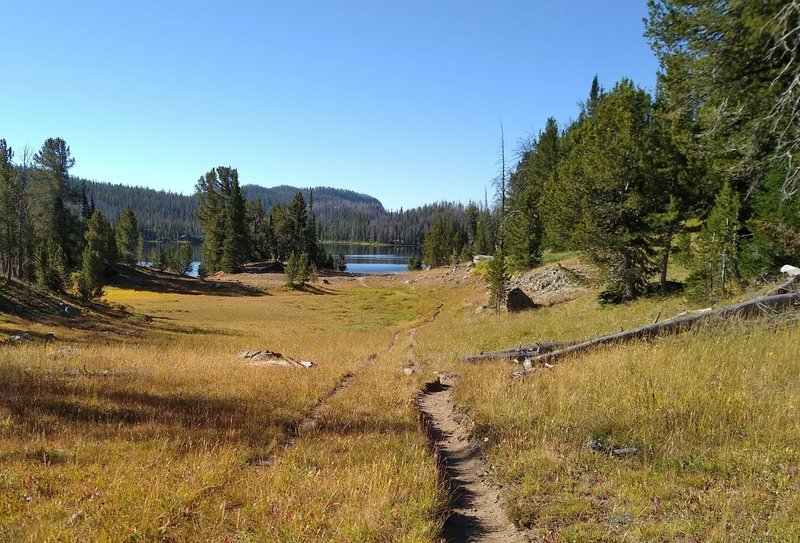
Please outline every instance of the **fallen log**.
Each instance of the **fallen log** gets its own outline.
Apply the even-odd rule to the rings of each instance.
[[[717,309],[679,316],[661,322],[598,337],[554,351],[529,358],[530,362],[524,369],[514,373],[514,377],[519,377],[531,371],[536,364],[551,364],[559,359],[604,345],[623,343],[637,339],[649,339],[661,336],[681,333],[689,330],[699,323],[714,318],[723,318],[738,317],[745,318],[762,314],[769,310],[783,310],[800,306],[800,293],[788,293],[768,296],[762,296],[748,301]]]
[[[540,342],[511,349],[481,353],[462,357],[461,361],[472,362],[501,359],[515,359],[520,362],[526,358],[533,357],[559,349],[577,343],[574,341],[548,341],[546,342]]]
[[[791,277],[788,281],[766,292],[763,296],[769,296],[786,293],[797,292],[797,286],[800,285],[800,275],[796,275]]]

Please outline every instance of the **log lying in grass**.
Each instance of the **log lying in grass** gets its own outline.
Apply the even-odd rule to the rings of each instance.
[[[800,285],[800,275],[795,275],[797,276],[792,276],[789,280],[765,293],[764,296],[770,296],[780,294],[795,292],[798,285]]]
[[[678,316],[660,323],[643,326],[629,330],[598,337],[554,351],[529,358],[530,364],[526,364],[526,368],[513,374],[516,378],[530,371],[536,365],[552,364],[559,359],[604,345],[622,343],[637,339],[648,339],[660,336],[682,333],[689,330],[699,323],[714,318],[723,318],[738,317],[745,318],[762,314],[768,310],[779,311],[795,308],[800,305],[800,293],[789,293],[775,295],[763,296],[741,303],[713,310]],[[507,358],[514,358],[513,354]]]
[[[463,357],[461,361],[473,362],[502,359],[517,359],[521,362],[523,359],[537,356],[557,350],[576,343],[573,341],[549,341],[547,342],[541,342],[512,349],[482,353]]]

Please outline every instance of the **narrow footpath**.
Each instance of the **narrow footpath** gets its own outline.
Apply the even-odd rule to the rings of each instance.
[[[455,382],[452,377],[443,375],[437,381],[427,384],[417,399],[417,405],[422,414],[424,423],[437,455],[439,463],[452,494],[451,513],[445,523],[443,535],[448,543],[475,542],[513,543],[526,541],[522,535],[510,521],[501,506],[499,490],[484,479],[489,469],[483,459],[479,444],[473,442],[465,429],[459,424],[451,397],[451,389]]]

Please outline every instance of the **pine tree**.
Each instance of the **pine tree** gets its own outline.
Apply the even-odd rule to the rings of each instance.
[[[12,163],[13,155],[13,150],[9,147],[4,139],[0,139],[0,264],[0,274],[5,277],[4,281],[8,282],[12,274],[12,268],[13,258],[16,251],[16,242],[15,235],[17,219],[17,210],[18,200],[20,196],[15,189],[15,177],[16,173]]]
[[[139,235],[137,218],[130,206],[126,206],[119,218],[115,226],[115,230],[116,244],[118,257],[120,262],[131,265],[136,264],[138,246],[140,237]]]
[[[218,168],[223,195],[226,201],[222,253],[222,258],[220,262],[220,270],[230,273],[240,272],[242,265],[246,262],[248,248],[246,234],[245,218],[246,218],[244,197],[238,182],[238,173],[236,169]]]
[[[549,187],[550,231],[554,238],[582,251],[589,261],[600,268],[611,286],[603,296],[604,301],[625,301],[633,299],[644,291],[648,277],[654,270],[652,233],[646,218],[667,204],[656,197],[654,166],[652,162],[652,107],[649,95],[626,80],[621,80],[609,94],[602,97],[595,113],[582,121],[568,133],[569,151]]]
[[[507,212],[506,207],[507,173],[506,166],[504,131],[501,123],[500,156],[500,173],[498,183],[499,205],[498,210],[498,226],[495,251],[488,278],[491,302],[494,307],[495,313],[499,313],[506,300],[506,287],[508,280],[505,249]]]
[[[718,176],[729,180],[735,189],[740,191],[760,185],[772,169],[777,167],[784,172],[783,191],[786,197],[797,190],[800,182],[800,125],[797,121],[800,72],[800,53],[798,49],[798,21],[800,17],[800,3],[795,0],[749,0],[710,2],[679,0],[650,0],[646,34],[670,82],[684,98],[698,125],[698,140]]]
[[[739,236],[740,225],[739,220],[740,204],[738,194],[730,188],[730,184],[726,182],[717,196],[715,203],[698,237],[695,265],[689,281],[690,297],[695,299],[712,298],[726,294],[738,276]]]
[[[40,185],[43,193],[37,198],[37,235],[40,240],[53,240],[61,249],[70,267],[77,265],[80,259],[80,252],[82,245],[82,226],[78,217],[66,204],[76,198],[69,186],[69,170],[73,167],[75,162],[65,141],[60,138],[50,138],[45,141],[40,150],[34,157],[34,162],[38,167],[42,178]]]
[[[100,211],[95,211],[89,219],[85,236],[86,243],[82,256],[81,274],[78,283],[78,288],[81,295],[87,299],[98,295],[104,282],[111,270],[115,259],[116,243],[111,226]]]
[[[196,184],[196,196],[198,207],[197,216],[204,235],[204,241],[201,250],[201,276],[218,271],[235,272],[240,270],[242,265],[247,259],[248,246],[244,195],[239,184],[237,169],[221,166],[207,172]]]
[[[58,292],[63,291],[66,280],[67,272],[67,264],[66,257],[62,249],[55,240],[51,239],[38,241],[34,253],[34,270],[36,282],[40,285],[48,289]]]
[[[542,254],[544,225],[542,216],[541,203],[544,186],[548,179],[555,174],[560,157],[558,127],[554,118],[549,118],[543,131],[532,141],[524,152],[516,170],[511,176],[508,206],[507,235],[507,254],[511,270],[519,270],[534,267],[540,263]]]

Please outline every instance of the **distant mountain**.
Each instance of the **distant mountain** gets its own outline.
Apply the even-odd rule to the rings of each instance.
[[[196,206],[194,197],[167,191],[73,178],[73,186],[77,189],[86,188],[87,196],[94,200],[96,206],[111,222],[115,222],[126,205],[130,205],[138,219],[140,228],[146,239],[176,239],[185,235],[192,237],[202,236],[195,216]],[[314,210],[321,232],[326,225],[338,224],[342,226],[329,234],[336,239],[351,239],[342,232],[351,230],[349,224],[355,224],[360,216],[362,222],[370,221],[386,214],[383,204],[374,197],[349,190],[328,187],[300,188],[284,185],[269,188],[251,184],[242,186],[247,200],[261,199],[263,207],[267,212],[277,204],[288,204],[297,193],[302,192],[307,201],[313,195]]]
[[[195,215],[195,201],[193,197],[167,191],[73,178],[73,186],[78,189],[85,185],[88,197],[94,200],[95,205],[112,223],[116,222],[126,205],[130,205],[138,220],[140,229],[146,240],[164,239],[173,240],[185,235],[196,237],[202,235]]]
[[[380,201],[371,196],[349,190],[328,187],[300,188],[284,185],[269,188],[256,185],[243,185],[244,193],[248,200],[260,199],[267,213],[276,204],[288,204],[297,193],[301,191],[308,202],[311,193],[318,227],[318,234],[321,240],[411,244],[421,244],[423,237],[431,228],[438,214],[448,213],[460,222],[466,221],[464,206],[457,203],[444,202],[429,204],[413,209],[387,212]],[[173,240],[187,236],[190,240],[203,236],[195,216],[196,206],[194,197],[161,190],[73,178],[73,186],[79,190],[85,185],[88,197],[94,200],[96,206],[113,224],[126,205],[130,205],[139,221],[139,226],[146,240]]]
[[[302,189],[287,185],[282,185],[270,188],[250,184],[242,186],[248,200],[255,200],[260,198],[265,209],[267,211],[277,204],[288,204],[298,192],[303,193],[305,200],[309,200],[309,193],[313,194],[313,200],[316,212],[318,207],[322,208],[331,207],[345,208],[350,207],[374,214],[384,214],[385,210],[381,202],[377,199],[371,196],[349,190],[329,187],[304,188]]]

